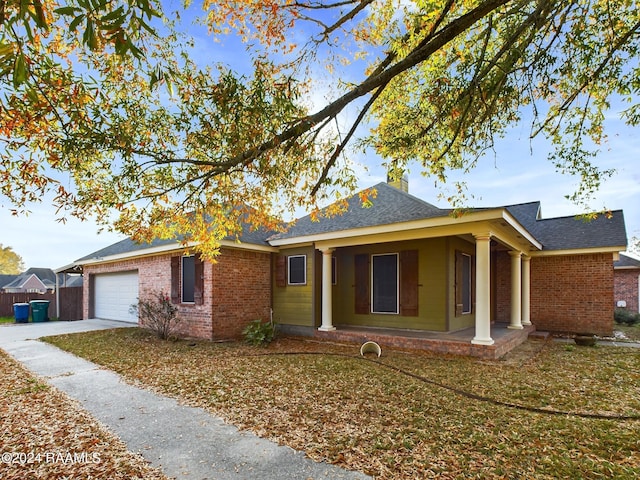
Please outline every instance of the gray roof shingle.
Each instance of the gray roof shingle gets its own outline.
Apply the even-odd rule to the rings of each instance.
[[[448,215],[450,211],[441,209],[385,183],[381,182],[373,187],[377,193],[370,207],[364,207],[358,194],[352,196],[347,199],[348,207],[347,212],[330,217],[323,217],[321,213],[318,220],[314,221],[310,214],[295,221],[286,232],[280,233],[273,236],[269,240],[292,238],[347,230],[366,227],[385,225],[429,218],[440,217]]]
[[[636,268],[640,269],[640,260],[634,258],[623,254],[620,254],[619,260],[614,262],[614,268]]]

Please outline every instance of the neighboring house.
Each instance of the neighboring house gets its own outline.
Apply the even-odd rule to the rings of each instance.
[[[3,285],[1,289],[7,293],[45,293],[55,291],[55,273],[50,268],[29,268],[28,270],[16,276],[13,280],[8,283]]]
[[[640,260],[634,258],[627,255],[621,254],[619,260],[614,263],[614,298],[616,307],[621,308],[625,308],[633,312],[640,312]]]
[[[523,341],[532,329],[560,332],[611,334],[613,327],[613,261],[626,247],[626,233],[621,210],[588,222],[574,217],[542,219],[539,202],[472,210],[459,217],[408,194],[405,182],[376,184],[377,195],[369,209],[362,206],[359,195],[351,197],[346,213],[317,221],[309,215],[298,220],[284,233],[246,232],[239,242],[224,240],[218,263],[201,262],[197,256],[185,256],[179,242],[164,240],[141,246],[127,239],[76,261],[84,270],[84,318],[99,317],[136,322],[136,318],[129,313],[129,304],[157,289],[169,292],[183,319],[182,334],[207,339],[223,339],[238,336],[248,321],[273,318],[286,333],[334,338],[339,333],[361,330],[382,332],[392,337],[425,337],[438,332],[453,340],[458,332],[472,330],[467,344],[480,349],[493,347],[500,323],[505,331],[523,331],[517,342]]]

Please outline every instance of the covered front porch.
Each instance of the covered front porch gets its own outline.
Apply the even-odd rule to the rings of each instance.
[[[418,350],[422,350],[437,353],[470,356],[485,359],[498,359],[525,341],[535,330],[535,326],[527,325],[520,329],[509,328],[509,323],[496,323],[491,325],[491,333],[493,342],[490,346],[472,343],[477,330],[473,327],[454,332],[435,332],[412,330],[349,326],[339,326],[336,330],[326,331],[317,330],[314,334],[315,338],[344,342],[351,342],[361,344],[367,341],[373,341],[379,344],[384,354],[385,347]]]

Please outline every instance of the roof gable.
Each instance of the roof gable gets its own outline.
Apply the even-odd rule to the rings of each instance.
[[[310,214],[301,218],[292,223],[286,232],[274,235],[268,240],[285,239],[327,233],[366,227],[385,225],[429,218],[447,216],[451,210],[443,210],[420,199],[383,182],[372,187],[378,193],[369,207],[363,207],[359,194],[353,195],[347,199],[348,206],[346,212],[328,217],[323,216],[324,208],[316,221]]]

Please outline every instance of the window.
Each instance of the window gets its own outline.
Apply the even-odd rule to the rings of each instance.
[[[337,283],[337,261],[336,257],[332,256],[331,262],[331,266],[332,270],[331,271],[331,281],[332,285],[336,285]]]
[[[456,277],[455,282],[456,294],[456,316],[472,313],[473,305],[473,256],[459,251],[456,254]]]
[[[184,256],[182,259],[182,272],[181,270],[182,288],[181,297],[183,303],[194,303],[195,299],[195,256]]]
[[[471,273],[472,269],[471,256],[467,254],[463,254],[462,257],[462,313],[467,314],[471,313],[472,309],[472,277]]]
[[[294,256],[288,256],[288,285],[306,285],[306,255],[298,255]]]
[[[381,255],[372,255],[372,313],[390,313],[397,314],[399,310],[398,300],[399,296],[398,271],[398,254],[385,254]]]
[[[204,301],[204,264],[199,256],[173,256],[171,259],[171,300],[173,304],[185,303],[202,305]]]

